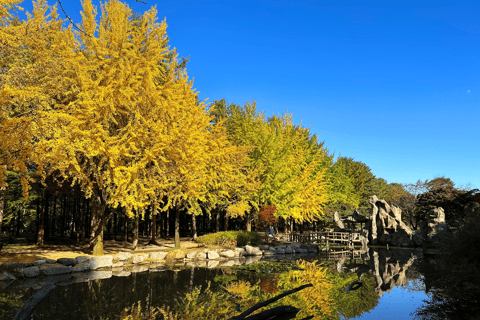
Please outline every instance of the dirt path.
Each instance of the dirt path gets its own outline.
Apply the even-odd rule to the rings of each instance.
[[[89,255],[88,244],[65,243],[63,244],[47,244],[41,247],[35,245],[13,244],[4,246],[0,253],[0,264],[8,262],[32,262],[41,257],[52,259],[65,258],[74,258],[83,255]],[[174,239],[157,239],[158,245],[154,245],[148,244],[148,239],[139,239],[137,250],[133,251],[132,246],[130,242],[125,245],[123,241],[118,241],[110,240],[104,241],[104,254],[109,254],[113,255],[122,252],[138,253],[160,251],[170,251],[174,246]],[[181,249],[191,249],[201,247],[201,244],[191,241],[191,237],[187,238],[181,238]]]

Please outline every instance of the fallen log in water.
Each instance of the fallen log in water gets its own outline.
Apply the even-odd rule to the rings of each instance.
[[[308,287],[313,287],[313,284],[306,284],[278,295],[264,302],[259,303],[255,305],[239,315],[227,320],[287,320],[295,318],[297,314],[301,309],[290,306],[281,306],[266,310],[254,315],[247,317],[247,316],[255,311],[268,305],[286,296],[304,289]],[[305,319],[310,319],[313,317],[306,317]]]
[[[13,320],[26,320],[31,318],[32,313],[34,309],[44,298],[48,296],[55,287],[52,283],[47,283],[27,300],[20,310],[16,314]]]

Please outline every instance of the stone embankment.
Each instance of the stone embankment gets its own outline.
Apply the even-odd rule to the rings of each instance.
[[[5,287],[13,280],[20,279],[41,277],[58,285],[66,285],[77,282],[108,278],[112,276],[128,276],[132,273],[148,271],[163,271],[166,261],[172,258],[173,262],[180,260],[188,266],[211,268],[219,266],[229,266],[252,263],[258,261],[263,257],[282,258],[318,252],[318,247],[314,246],[308,247],[297,245],[281,245],[276,247],[264,245],[256,247],[247,245],[230,250],[221,249],[211,250],[205,249],[201,251],[187,252],[181,250],[169,252],[154,252],[143,254],[120,253],[115,255],[107,255],[98,257],[80,256],[74,258],[47,259],[39,258],[33,263],[7,263],[0,265],[0,288]],[[34,287],[43,285],[45,281],[35,281],[29,285],[28,280],[23,287]]]

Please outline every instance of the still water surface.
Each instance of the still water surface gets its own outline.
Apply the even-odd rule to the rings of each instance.
[[[123,310],[139,301],[155,307],[174,306],[176,301],[180,300],[198,286],[205,287],[209,281],[212,291],[221,290],[225,283],[226,279],[233,278],[237,281],[242,280],[258,285],[264,291],[272,288],[272,281],[278,281],[278,276],[266,278],[264,274],[238,270],[212,269],[184,266],[177,267],[175,271],[168,270],[133,273],[127,277],[112,277],[100,280],[93,280],[79,283],[57,282],[55,290],[36,307],[32,319],[64,319],[68,320],[85,319],[117,319]],[[413,319],[412,313],[428,299],[422,279],[422,275],[415,270],[414,261],[421,252],[410,250],[388,250],[372,248],[366,253],[351,255],[315,255],[295,257],[310,261],[317,260],[331,272],[339,274],[340,278],[359,280],[366,284],[354,292],[343,293],[344,287],[335,288],[337,296],[332,303],[337,303],[338,315],[335,319]],[[35,290],[17,282],[3,289],[0,295],[0,319],[12,319],[17,309]]]

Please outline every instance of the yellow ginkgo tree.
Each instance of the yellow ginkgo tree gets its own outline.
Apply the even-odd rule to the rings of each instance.
[[[94,254],[102,254],[102,230],[107,219],[104,215],[106,207],[125,207],[128,215],[142,214],[145,208],[153,202],[155,207],[161,207],[158,202],[163,198],[159,193],[186,182],[176,180],[173,176],[176,161],[180,161],[183,157],[190,159],[190,166],[195,166],[199,158],[192,159],[193,150],[187,146],[195,139],[203,139],[192,134],[188,136],[178,136],[188,130],[182,129],[202,122],[202,115],[206,116],[202,106],[197,104],[192,89],[185,72],[179,72],[175,66],[175,60],[166,59],[166,55],[170,52],[166,46],[166,22],[157,23],[155,8],[134,19],[130,7],[116,0],[111,0],[103,4],[100,22],[96,22],[96,10],[90,0],[85,0],[83,6],[81,32],[74,32],[70,28],[54,35],[50,53],[62,62],[58,71],[67,89],[65,93],[70,98],[64,103],[56,103],[51,109],[40,112],[39,127],[41,138],[36,146],[41,158],[39,164],[45,164],[81,186],[86,195],[92,199],[92,212],[91,245]],[[198,178],[193,175],[186,178],[194,180]],[[188,166],[181,169],[188,171]]]
[[[244,107],[233,104],[226,106],[225,101],[221,100],[215,103],[212,113],[216,118],[225,120],[229,140],[236,146],[247,146],[251,149],[249,153],[248,167],[258,175],[259,186],[249,199],[248,204],[244,201],[234,205],[233,209],[246,217],[248,231],[250,227],[250,221],[253,217],[252,213],[262,205],[274,205],[276,209],[275,215],[284,218],[291,218],[301,221],[306,220],[310,221],[322,215],[324,206],[328,198],[327,183],[328,179],[325,173],[330,157],[315,135],[311,135],[309,129],[294,124],[291,115],[276,116],[266,119],[263,113],[257,111],[255,102],[247,103]]]

